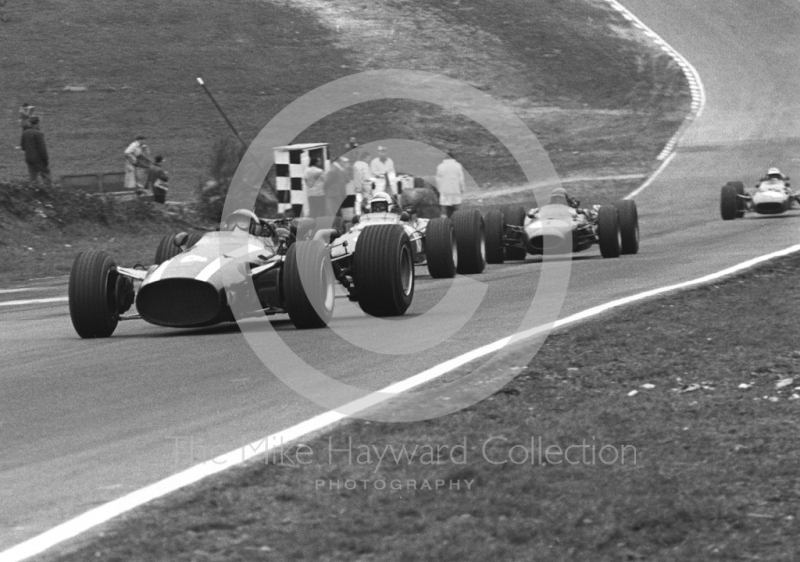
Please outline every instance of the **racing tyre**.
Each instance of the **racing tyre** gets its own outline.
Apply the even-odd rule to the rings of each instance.
[[[616,207],[612,205],[604,205],[599,208],[597,220],[599,243],[601,254],[604,258],[615,258],[620,256],[621,250],[621,242],[619,218],[618,211]]]
[[[335,279],[328,250],[320,241],[300,241],[289,246],[284,262],[283,273],[285,300],[285,308],[294,326],[299,329],[324,328],[329,322],[333,313],[335,297]]]
[[[639,247],[639,235],[638,212],[635,202],[632,200],[622,200],[617,203],[618,216],[621,242],[621,254],[637,254]]]
[[[427,225],[425,236],[425,250],[428,270],[432,278],[451,278],[455,276],[457,267],[457,246],[452,223],[450,219],[445,217],[430,219]]]
[[[458,257],[457,262],[457,272],[461,274],[479,274],[484,270],[486,263],[485,232],[483,218],[478,209],[458,210],[452,215],[452,219],[457,246]]]
[[[367,226],[360,234],[353,259],[353,272],[358,303],[364,312],[377,317],[398,316],[404,314],[412,302],[415,284],[414,252],[407,234],[401,225],[391,224]]]
[[[724,221],[737,219],[739,204],[736,188],[731,182],[722,187],[721,193],[720,208],[721,216]]]
[[[115,261],[104,251],[91,250],[78,254],[71,269],[68,290],[69,311],[73,326],[81,338],[95,338],[108,337],[112,335],[119,321],[118,285],[126,293],[129,288],[132,293],[132,284],[128,285],[120,281],[121,276],[117,273]]]
[[[486,252],[486,261],[490,264],[503,264],[505,256],[503,240],[505,228],[505,219],[502,212],[495,210],[489,210],[485,216]]]
[[[203,236],[203,234],[197,233],[189,233],[186,244],[186,249],[189,249],[195,246]]]
[[[509,206],[504,211],[504,217],[507,225],[512,226],[516,226],[523,227],[526,214],[524,207],[520,206]],[[505,259],[510,260],[525,260],[527,255],[525,248],[521,246],[505,246]],[[508,232],[508,238],[512,240],[521,240],[522,233],[515,232]]]
[[[174,242],[176,235],[168,235],[161,240],[157,248],[155,256],[155,265],[160,265],[182,252],[181,248],[175,245]]]
[[[746,204],[745,200],[741,197],[737,197],[737,209],[736,218],[740,218],[744,217],[746,208]],[[734,187],[738,196],[745,196],[745,190],[743,182],[739,181],[732,182],[727,182]]]

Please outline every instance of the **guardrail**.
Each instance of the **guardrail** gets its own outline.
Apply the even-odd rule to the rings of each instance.
[[[79,189],[91,193],[134,193],[136,189],[125,189],[124,184],[124,172],[107,172],[105,173],[62,175],[60,179],[62,187],[66,188]]]

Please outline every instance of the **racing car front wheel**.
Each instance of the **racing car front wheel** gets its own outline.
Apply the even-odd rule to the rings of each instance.
[[[98,338],[111,336],[117,326],[121,309],[132,302],[132,283],[118,273],[114,260],[104,251],[90,250],[79,254],[74,261],[70,274],[68,289],[69,310],[72,323],[79,336],[83,338]]]
[[[502,264],[505,258],[505,254],[503,240],[505,228],[505,218],[502,212],[495,210],[488,210],[485,216],[486,252],[486,261],[490,264]]]
[[[738,198],[736,187],[730,182],[723,186],[721,191],[720,208],[721,216],[724,221],[737,219],[739,208]]]
[[[620,200],[617,205],[621,244],[621,254],[634,254],[638,253],[639,245],[639,236],[638,211],[634,200]]]
[[[425,233],[425,252],[429,273],[434,278],[451,278],[455,276],[457,267],[457,247],[452,223],[448,217],[431,218],[427,225]]]
[[[525,260],[527,256],[527,251],[522,245],[522,233],[515,231],[509,231],[508,238],[516,241],[517,245],[505,247],[505,259],[510,260]],[[504,211],[504,216],[507,226],[523,227],[526,215],[525,209],[522,205],[508,206]]]
[[[283,271],[284,281],[285,307],[292,323],[299,329],[325,328],[332,317],[335,297],[335,279],[328,250],[321,241],[299,241],[289,247],[285,258]]]
[[[378,317],[396,316],[403,315],[412,303],[415,285],[414,253],[410,240],[403,227],[397,224],[380,224],[366,227],[359,236],[353,259],[353,272],[358,303],[365,313]]]
[[[597,224],[598,236],[601,255],[605,258],[615,258],[620,256],[622,243],[620,233],[619,216],[617,208],[612,205],[602,205],[598,211]]]
[[[160,265],[166,261],[177,255],[182,251],[180,247],[176,246],[174,242],[177,235],[166,235],[160,242],[157,248],[155,256],[155,265]]]
[[[486,262],[485,231],[483,217],[478,209],[466,209],[457,211],[452,215],[452,219],[457,246],[458,256],[457,272],[461,274],[478,274],[483,272]]]
[[[745,196],[745,190],[744,185],[742,181],[734,181],[728,183],[734,186],[739,197],[737,197],[737,210],[736,217],[740,218],[744,217],[746,209],[746,205],[745,200],[743,196]]]

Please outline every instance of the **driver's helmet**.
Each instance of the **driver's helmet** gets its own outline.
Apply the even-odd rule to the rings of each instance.
[[[389,212],[391,206],[393,202],[391,196],[387,193],[383,192],[379,192],[373,196],[370,202],[370,209],[372,213]]]
[[[550,196],[550,204],[556,204],[569,205],[566,189],[560,187],[552,190]]]
[[[237,230],[247,232],[252,235],[256,236],[260,235],[261,229],[261,223],[257,216],[252,211],[241,209],[230,213],[223,223],[222,230],[232,232]]]
[[[781,180],[783,179],[783,175],[779,169],[775,167],[769,168],[766,175],[768,179],[777,179]]]

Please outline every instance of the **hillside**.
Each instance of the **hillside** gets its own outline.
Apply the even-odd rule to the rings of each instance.
[[[154,154],[163,154],[174,180],[171,198],[187,198],[201,177],[213,141],[230,133],[194,80],[202,75],[245,138],[253,138],[272,116],[298,96],[333,79],[367,69],[390,68],[422,69],[462,79],[501,99],[527,122],[548,150],[559,174],[588,176],[648,171],[654,157],[682,120],[689,101],[682,74],[671,59],[645,42],[602,1],[569,2],[507,0],[489,1],[394,0],[386,3],[362,3],[355,0],[229,1],[209,3],[191,0],[124,2],[120,0],[87,3],[74,0],[8,0],[0,24],[0,49],[4,54],[0,99],[4,100],[0,149],[0,180],[25,175],[18,143],[17,109],[24,100],[37,106],[50,148],[53,174],[122,170],[122,151],[136,133],[146,134]],[[301,135],[300,139],[331,142],[337,155],[351,134],[363,142],[385,138],[411,138],[432,144],[458,146],[460,156],[479,185],[514,184],[522,179],[501,147],[469,121],[452,117],[427,104],[377,102],[334,114]]]

